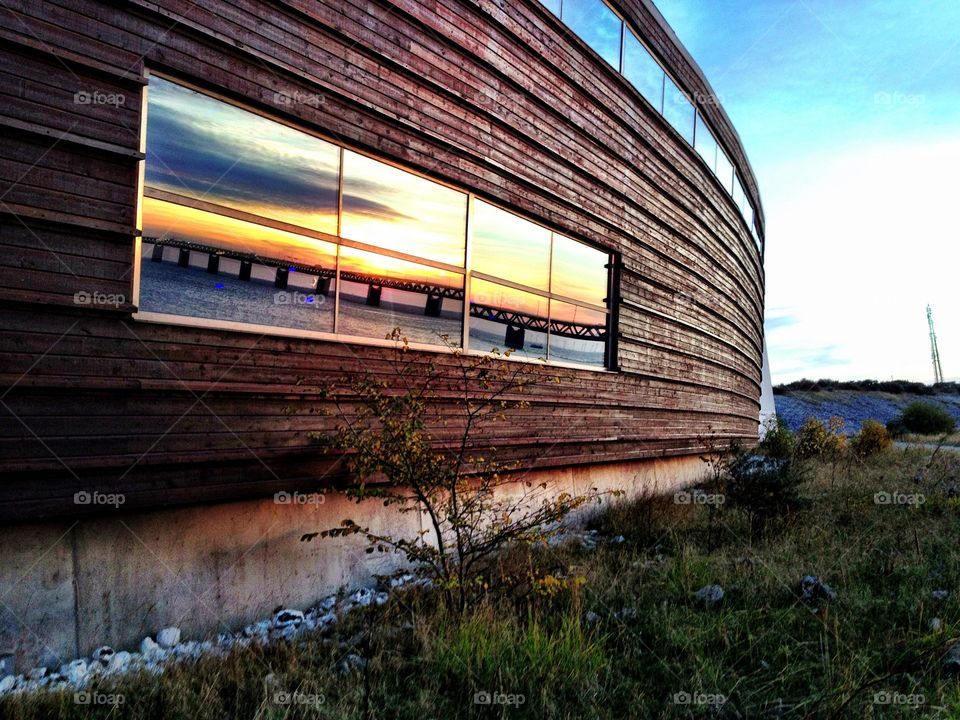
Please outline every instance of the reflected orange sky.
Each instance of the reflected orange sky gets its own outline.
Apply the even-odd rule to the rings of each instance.
[[[143,201],[143,236],[191,241],[220,248],[252,253],[265,258],[281,259],[295,263],[332,268],[336,266],[336,245],[312,238],[147,197]],[[462,276],[434,268],[344,247],[341,252],[343,270],[374,275],[386,275],[394,278],[433,283],[450,287],[462,287]]]

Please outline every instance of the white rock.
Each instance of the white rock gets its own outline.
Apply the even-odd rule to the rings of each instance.
[[[930,619],[929,623],[929,627],[930,631],[935,632],[939,632],[942,628],[942,621],[939,617],[935,617]]]
[[[8,675],[0,680],[0,694],[6,693],[13,689],[16,683],[16,677],[13,675]]]
[[[294,639],[299,634],[300,628],[305,626],[298,627],[293,625],[288,625],[286,626],[273,628],[270,632],[269,638],[272,640],[285,640],[289,641]]]
[[[956,674],[960,673],[960,643],[957,643],[950,648],[943,662],[943,666],[945,671],[951,674]]]
[[[385,604],[389,599],[388,593],[384,592],[379,592],[374,595],[374,602],[377,606],[381,606]]]
[[[175,658],[179,660],[190,659],[194,659],[198,658],[200,654],[199,649],[199,644],[195,641],[189,641],[175,646],[172,650]]]
[[[392,589],[400,588],[414,581],[414,575],[406,573],[398,577],[392,578],[389,582],[389,587]]]
[[[86,659],[77,659],[61,666],[59,670],[59,674],[64,677],[70,682],[76,685],[83,683],[87,679],[89,668]]]
[[[105,667],[109,665],[110,661],[116,653],[110,646],[101,646],[92,653],[92,658],[93,662],[101,664]]]
[[[805,601],[810,601],[818,599],[823,599],[832,602],[837,599],[837,594],[830,586],[820,580],[818,576],[812,575],[807,575],[802,577],[800,583],[801,599]]]
[[[299,627],[304,621],[305,616],[303,612],[293,609],[283,609],[274,614],[273,620],[273,624],[276,628]]]
[[[266,638],[271,628],[271,622],[268,620],[263,620],[252,624],[245,627],[243,631],[243,635],[248,638]]]
[[[334,667],[334,672],[339,675],[345,675],[355,669],[359,670],[365,668],[367,664],[367,660],[360,656],[352,653],[349,654]]]
[[[37,667],[30,670],[27,675],[28,680],[33,681],[38,681],[46,675],[47,671],[47,667]]]
[[[157,644],[151,637],[147,636],[141,641],[140,648],[140,652],[145,656],[159,648]]]
[[[374,591],[368,588],[361,588],[350,596],[350,601],[355,605],[362,607],[367,607],[374,601]]]
[[[129,667],[131,659],[131,653],[123,650],[112,655],[109,661],[107,670],[111,673],[121,673],[126,672]]]
[[[721,586],[717,585],[708,585],[699,589],[695,594],[695,599],[703,604],[706,608],[711,608],[715,606],[723,600],[725,593]]]
[[[320,609],[326,612],[330,611],[337,603],[337,599],[336,595],[330,595],[322,600],[319,605]]]
[[[180,642],[181,632],[179,628],[173,627],[169,627],[160,630],[157,634],[157,644],[162,648],[167,649],[172,648]]]

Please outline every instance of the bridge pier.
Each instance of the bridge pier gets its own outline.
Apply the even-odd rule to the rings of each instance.
[[[151,258],[152,262],[162,262],[163,258],[164,246],[159,244],[154,244],[152,251]]]
[[[524,326],[516,327],[507,324],[505,336],[505,347],[516,350],[524,350],[525,329]]]
[[[181,248],[179,252],[178,261],[178,266],[184,268],[190,267],[189,266],[190,251],[185,248]]]
[[[289,278],[289,268],[277,268],[276,272],[275,285],[276,289],[287,289]]]
[[[432,317],[440,317],[442,312],[443,295],[429,294],[427,296],[425,308],[425,316]]]
[[[208,258],[207,273],[217,275],[219,271],[220,256],[211,254]]]
[[[329,295],[331,283],[331,278],[317,276],[316,294],[326,297]]]
[[[242,281],[250,281],[251,277],[252,267],[252,262],[243,260],[240,264],[239,275],[239,279]]]
[[[366,305],[373,307],[379,307],[381,302],[382,286],[372,284],[368,286],[368,291],[366,301]]]

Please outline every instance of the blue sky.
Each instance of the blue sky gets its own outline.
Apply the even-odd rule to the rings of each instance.
[[[960,0],[655,0],[658,7],[704,71],[741,136],[760,183],[767,224],[767,340],[774,383],[821,377],[932,380],[925,307],[932,304],[946,379],[960,379],[960,291],[960,223]]]

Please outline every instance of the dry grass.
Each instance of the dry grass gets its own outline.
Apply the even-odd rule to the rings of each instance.
[[[659,498],[619,504],[595,521],[605,535],[624,534],[625,543],[511,551],[496,564],[488,597],[461,617],[437,605],[435,596],[413,593],[349,619],[336,642],[316,637],[293,644],[238,650],[226,659],[179,667],[160,677],[129,677],[99,686],[98,691],[124,694],[123,707],[76,705],[71,694],[0,701],[0,716],[14,718],[417,718],[672,718],[711,717],[848,718],[960,717],[960,682],[941,671],[941,656],[960,636],[960,502],[947,491],[955,464],[928,468],[929,452],[897,451],[839,473],[829,466],[814,465],[802,492],[809,502],[790,523],[769,527],[764,537],[751,539],[743,513],[725,506],[718,511]],[[804,604],[796,592],[800,576],[817,574],[839,593],[835,603]],[[694,601],[693,592],[711,582],[722,585],[727,595],[719,606],[708,610]],[[350,651],[369,659],[366,668],[340,677],[332,669]],[[920,504],[877,504],[877,492],[900,498],[924,494]],[[296,698],[323,702],[277,704],[276,692],[299,693]],[[501,704],[477,704],[478,693],[497,693]],[[931,600],[931,590],[950,589],[946,602]],[[927,629],[934,615],[943,621],[939,633]]]

